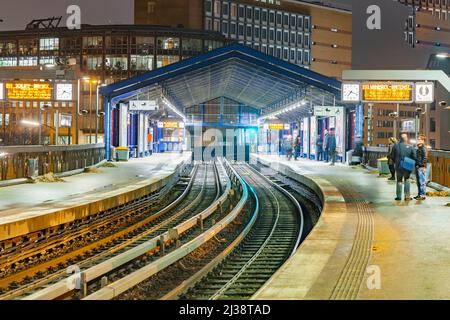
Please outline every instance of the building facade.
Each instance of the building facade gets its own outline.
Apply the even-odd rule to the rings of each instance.
[[[103,119],[98,119],[102,112],[102,102],[97,113],[96,107],[97,90],[100,85],[112,83],[142,73],[221,47],[227,43],[226,38],[218,33],[166,27],[122,25],[118,26],[84,26],[79,30],[69,30],[65,28],[40,29],[0,32],[0,74],[3,78],[0,82],[0,145],[47,143],[55,144],[103,142],[103,137],[98,138],[97,130],[103,134]],[[46,78],[45,71],[72,73],[70,78],[60,81],[71,81],[73,93],[70,98],[63,101],[56,99],[56,86],[50,80],[57,76]],[[79,118],[72,128],[68,138],[56,140],[55,134],[54,119],[59,117],[55,114],[62,108],[75,119]],[[13,87],[21,84],[33,87],[40,82],[48,83],[46,90],[51,90],[52,94],[44,99],[27,93],[20,95],[12,95]],[[39,131],[41,139],[36,136],[36,130],[27,135],[21,132],[31,131],[23,125],[22,121],[27,119],[36,121],[42,125]],[[27,73],[15,76],[9,76],[22,71]],[[79,105],[77,94],[80,85]],[[32,88],[25,92],[33,92]],[[17,139],[12,136],[23,137]]]
[[[433,48],[435,52],[448,52],[450,47],[450,0],[398,0],[402,3],[411,7],[411,13],[405,23],[405,41],[410,45],[414,47],[420,47]]]
[[[351,12],[344,9],[299,1],[287,0],[270,0],[264,1],[246,0],[135,0],[135,24],[166,24],[172,26],[181,26],[219,32],[227,38],[274,56],[331,77],[340,79],[343,70],[351,68],[352,54],[352,19]]]

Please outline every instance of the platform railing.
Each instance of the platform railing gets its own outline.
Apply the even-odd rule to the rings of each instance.
[[[0,181],[7,180],[25,178],[29,176],[29,160],[33,159],[37,160],[38,175],[42,175],[51,172],[57,174],[88,167],[96,164],[104,160],[104,144],[92,144],[90,145],[54,146],[8,146],[4,147],[0,146]]]
[[[448,187],[450,186],[450,151],[442,150],[430,150],[428,154],[428,162],[432,165],[431,174],[431,181],[440,185]],[[363,154],[363,164],[372,167],[376,168],[378,159],[388,156],[388,147],[365,147]]]

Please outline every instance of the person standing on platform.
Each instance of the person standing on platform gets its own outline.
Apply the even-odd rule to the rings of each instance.
[[[327,164],[329,161],[329,156],[328,143],[328,139],[329,135],[328,130],[324,130],[323,148],[324,154],[324,160]]]
[[[426,138],[424,135],[419,135],[417,140],[416,161],[416,181],[418,189],[418,195],[413,199],[420,200],[426,200],[426,176],[427,156],[427,152],[425,144]]]
[[[388,164],[391,175],[391,177],[387,180],[395,180],[395,165],[392,153],[394,147],[397,143],[398,142],[396,138],[395,137],[391,137],[390,139],[389,137],[388,154],[387,156],[388,160]]]
[[[300,135],[298,135],[295,141],[295,158],[293,159],[297,160],[298,160],[298,159],[301,155],[301,139]]]
[[[318,161],[322,161],[323,159],[323,145],[324,143],[322,138],[319,134],[316,140],[316,160]]]
[[[328,135],[327,147],[328,149],[329,155],[331,162],[330,166],[334,166],[336,161],[336,150],[337,146],[335,133],[335,129],[333,127],[331,130],[330,128],[330,132]]]
[[[395,145],[392,152],[393,158],[395,164],[395,168],[397,180],[396,189],[396,201],[401,201],[402,193],[402,183],[404,186],[404,201],[411,201],[412,199],[410,195],[410,176],[414,168],[409,168],[404,164],[409,163],[415,159],[415,154],[414,149],[409,143],[408,133],[402,133],[401,135],[400,142]]]

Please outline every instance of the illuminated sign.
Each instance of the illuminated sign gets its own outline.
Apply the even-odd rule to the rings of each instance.
[[[47,83],[40,82],[30,83],[22,83],[17,82],[13,83],[6,83],[5,86],[7,92],[6,97],[11,100],[52,100],[53,92],[53,88],[51,84]]]
[[[283,130],[285,129],[285,125],[282,123],[271,123],[273,124],[269,124],[269,129],[272,130]]]
[[[415,99],[416,103],[433,103],[435,98],[434,95],[434,83],[430,82],[425,82],[427,83],[416,83],[415,95]]]
[[[3,83],[0,83],[0,100],[3,100],[4,99],[3,88]]]
[[[413,102],[414,83],[381,83],[371,82],[369,83],[362,83],[362,99],[364,102],[385,103],[409,103]]]
[[[163,122],[163,128],[170,129],[178,129],[179,127],[179,123],[177,122]]]

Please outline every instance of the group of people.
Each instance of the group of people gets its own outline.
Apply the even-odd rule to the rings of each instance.
[[[427,156],[427,150],[425,145],[426,137],[423,135],[419,135],[417,139],[416,147],[415,147],[409,143],[409,137],[407,133],[402,133],[399,142],[394,138],[389,138],[388,163],[391,174],[390,180],[397,180],[396,189],[396,201],[401,201],[402,197],[402,190],[404,193],[404,201],[411,201],[410,182],[410,176],[415,168],[416,175],[416,179],[418,190],[418,195],[413,199],[420,200],[426,200],[426,178]]]
[[[326,130],[324,132],[324,139],[320,134],[316,141],[316,160],[319,161],[331,162],[330,166],[334,166],[336,162],[337,150],[337,144],[336,139],[335,130],[333,127],[330,131]],[[293,144],[290,139],[285,139],[283,143],[283,148],[285,152],[287,159],[290,160],[293,156],[295,160],[302,157],[302,146],[301,137],[297,136]]]
[[[331,161],[331,166],[335,165],[337,153],[337,145],[336,140],[335,129],[331,127],[330,131],[326,130],[324,132],[324,139],[320,134],[317,138],[316,143],[316,161],[324,161],[327,163]]]

